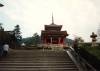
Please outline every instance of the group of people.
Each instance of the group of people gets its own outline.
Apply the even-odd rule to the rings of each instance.
[[[9,46],[7,43],[4,43],[0,42],[0,57],[6,56],[8,52]]]

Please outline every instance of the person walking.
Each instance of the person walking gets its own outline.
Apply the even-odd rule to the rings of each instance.
[[[3,56],[7,56],[9,48],[9,45],[7,43],[3,45]]]
[[[2,57],[3,53],[3,42],[0,41],[0,57]]]

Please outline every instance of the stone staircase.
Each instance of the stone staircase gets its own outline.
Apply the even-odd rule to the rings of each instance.
[[[58,51],[44,50],[45,51],[41,50],[13,50],[9,52],[8,56],[0,59],[0,71],[79,71],[75,64],[73,62],[69,57],[67,53],[64,51]]]

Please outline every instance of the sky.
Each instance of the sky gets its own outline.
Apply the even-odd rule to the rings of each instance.
[[[72,39],[76,37],[77,36],[82,37],[86,42],[91,41],[91,40],[90,36],[92,32],[98,33],[97,32],[97,31],[100,27],[100,0],[0,0],[0,3],[4,4],[5,6],[0,8],[0,21],[5,29],[6,30],[13,30],[15,25],[19,24],[21,28],[21,32],[23,37],[29,37],[33,35],[33,34],[37,32],[40,36],[41,34],[41,30],[44,30],[44,25],[48,25],[51,24],[52,20],[52,14],[53,12],[54,19],[54,23],[58,25],[63,25],[62,30],[66,30],[70,36],[67,37]]]

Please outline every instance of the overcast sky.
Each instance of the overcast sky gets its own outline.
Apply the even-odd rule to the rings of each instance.
[[[21,28],[21,30],[23,37],[27,37],[32,36],[36,31],[40,36],[42,30],[44,29],[44,25],[48,25],[51,24],[52,20],[52,13],[53,11],[54,19],[54,23],[59,25],[63,25],[62,30],[66,30],[68,32],[69,36],[69,38],[74,38],[75,36],[79,36],[83,38],[86,41],[90,41],[90,34],[93,32],[97,33],[97,30],[100,23],[100,0],[0,0],[1,3],[5,5],[4,7],[0,8],[0,22],[3,23],[3,28],[4,26],[5,30],[12,30],[16,24],[19,24]]]

